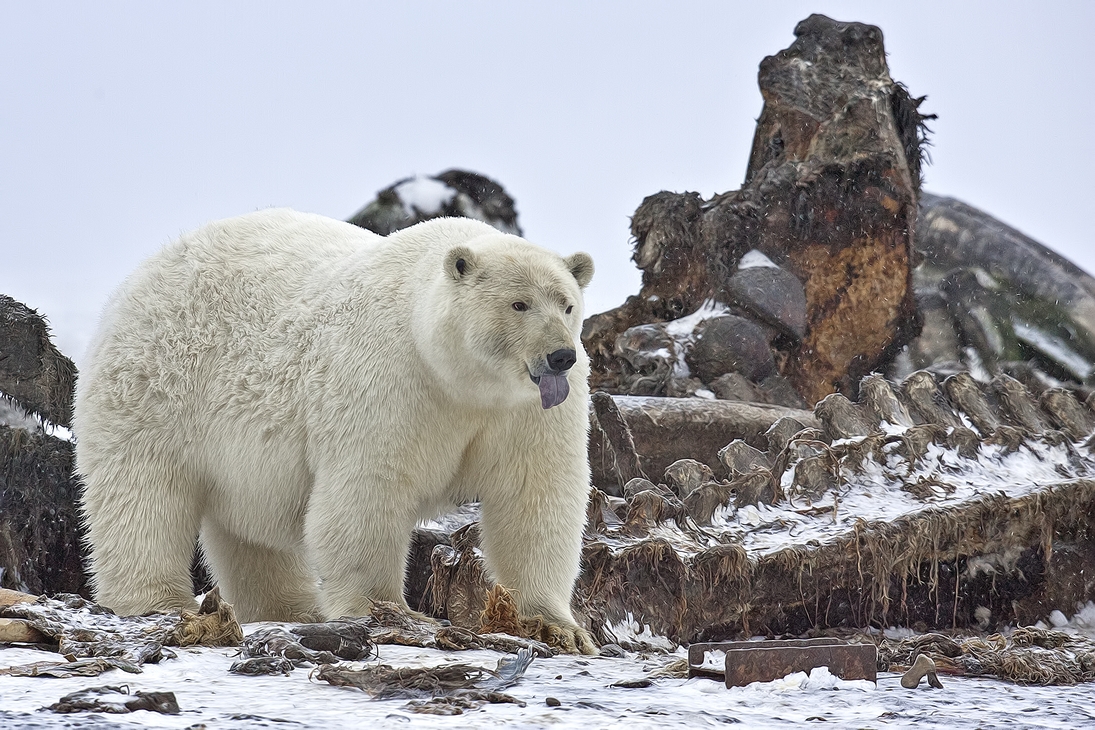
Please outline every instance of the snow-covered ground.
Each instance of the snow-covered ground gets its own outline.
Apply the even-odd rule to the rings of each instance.
[[[1024,687],[994,680],[942,676],[943,690],[901,688],[898,674],[880,673],[877,683],[838,680],[822,668],[772,682],[731,689],[709,679],[656,679],[651,687],[632,689],[610,687],[616,681],[641,678],[684,654],[623,658],[563,656],[534,660],[521,681],[505,691],[527,705],[489,704],[456,716],[420,715],[408,710],[406,699],[375,700],[359,689],[335,687],[309,677],[309,669],[297,669],[288,676],[247,677],[228,673],[234,649],[179,649],[177,658],[145,666],[142,674],[127,674],[114,670],[98,677],[64,679],[0,676],[0,727],[21,729],[39,727],[102,728],[131,727],[193,728],[491,728],[692,728],[736,724],[745,728],[796,727],[823,721],[824,727],[1011,728],[1095,728],[1095,686]],[[176,716],[142,711],[121,715],[55,714],[41,709],[73,691],[101,685],[127,685],[129,690],[174,692],[182,712]],[[432,666],[447,662],[466,662],[494,668],[500,655],[491,651],[452,652],[388,645],[379,647],[381,662],[396,666]],[[56,659],[58,655],[33,649],[0,647],[0,668]],[[1062,629],[1095,634],[1095,604],[1088,604],[1067,623],[1055,616],[1052,622]]]

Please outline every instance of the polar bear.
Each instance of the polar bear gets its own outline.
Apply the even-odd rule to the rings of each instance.
[[[78,382],[74,418],[77,471],[85,483],[82,501],[90,548],[90,571],[97,601],[125,614],[194,607],[189,567],[196,538],[223,594],[245,621],[366,615],[374,598],[403,604],[404,568],[413,526],[455,504],[480,499],[482,548],[490,576],[513,592],[523,615],[541,615],[586,653],[597,649],[570,612],[590,481],[587,451],[588,359],[581,346],[582,291],[593,275],[593,260],[583,252],[564,257],[473,220],[435,219],[383,237],[344,222],[286,210],[267,210],[207,225],[167,246],[136,269],[109,301]]]

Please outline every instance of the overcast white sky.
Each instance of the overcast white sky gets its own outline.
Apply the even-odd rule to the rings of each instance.
[[[32,3],[0,0],[0,290],[38,309],[52,321],[59,347],[78,362],[108,294],[140,260],[180,234],[207,221],[270,206],[288,206],[344,219],[397,178],[462,166],[499,180],[515,198],[526,237],[563,253],[586,249],[599,266],[587,298],[587,313],[609,309],[638,289],[639,273],[630,262],[629,217],[644,196],[663,189],[711,194],[740,187],[761,99],[755,79],[760,60],[792,43],[794,24],[812,12],[877,24],[884,32],[892,76],[928,99],[923,109],[938,114],[926,189],[964,199],[1030,234],[1092,272],[1095,262],[1090,225],[1095,174],[1095,76],[1091,57],[1095,2],[635,2],[78,2]]]

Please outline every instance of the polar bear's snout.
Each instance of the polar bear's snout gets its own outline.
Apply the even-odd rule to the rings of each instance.
[[[547,357],[548,367],[556,373],[564,373],[572,367],[576,361],[576,353],[574,349],[565,348],[559,349],[551,353]]]

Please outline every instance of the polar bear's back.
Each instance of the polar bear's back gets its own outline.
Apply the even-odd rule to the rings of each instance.
[[[143,399],[139,428],[182,428],[187,410],[209,402],[209,389],[233,384],[223,382],[230,375],[242,389],[227,400],[247,398],[248,371],[282,368],[301,359],[287,326],[299,318],[302,302],[310,290],[322,289],[353,256],[384,245],[384,239],[350,224],[287,210],[268,210],[206,225],[168,245],[140,265],[117,290],[103,312],[99,329],[90,347],[77,389],[77,411],[85,416],[76,426],[77,435],[88,427],[90,414],[110,414],[116,428],[124,425],[126,406]],[[263,387],[268,396],[289,379],[283,376]],[[242,365],[245,369],[226,372],[226,361]],[[149,408],[148,400],[159,401],[160,408]]]

